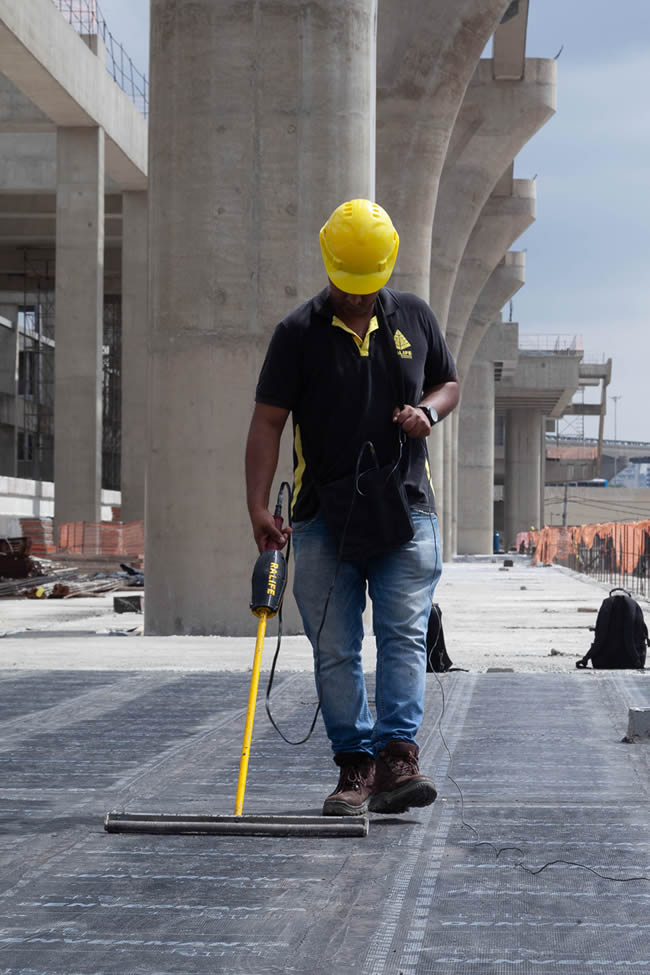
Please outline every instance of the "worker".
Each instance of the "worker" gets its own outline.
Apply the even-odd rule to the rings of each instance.
[[[417,733],[423,717],[426,665],[426,633],[435,587],[441,572],[441,551],[426,443],[433,429],[460,401],[456,367],[431,308],[417,296],[387,288],[399,248],[399,237],[386,210],[367,199],[354,199],[336,208],[319,233],[328,284],[323,291],[287,315],[274,331],[259,378],[246,450],[247,501],[254,537],[260,551],[270,546],[283,547],[291,531],[295,563],[294,592],[305,630],[314,651],[315,679],[325,727],[340,774],[335,790],[324,800],[323,815],[360,815],[368,811],[394,814],[432,803],[437,796],[433,781],[420,772]],[[344,548],[352,514],[367,511],[364,472],[370,469],[368,442],[372,443],[380,470],[386,472],[378,503],[389,505],[387,548],[378,554],[345,556]],[[294,480],[291,528],[277,529],[268,506],[283,430],[290,413],[293,421]],[[366,586],[372,603],[377,650],[375,703],[376,717],[371,715],[361,659]],[[402,542],[390,536],[393,521],[403,523],[398,494],[388,492],[389,474],[398,475],[409,527]],[[339,524],[323,502],[341,484]],[[366,526],[368,552],[376,553],[382,524]]]

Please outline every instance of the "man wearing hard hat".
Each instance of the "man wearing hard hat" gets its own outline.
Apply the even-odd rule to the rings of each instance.
[[[417,296],[386,288],[397,258],[399,238],[387,212],[371,201],[358,199],[341,204],[320,231],[321,250],[329,284],[322,292],[289,314],[275,329],[260,376],[246,450],[247,498],[254,536],[259,548],[284,546],[289,532],[277,529],[268,506],[282,431],[291,412],[294,432],[294,473],[292,533],[295,561],[294,593],[314,655],[316,683],[325,726],[340,773],[338,784],[324,802],[323,815],[360,815],[368,811],[394,814],[435,801],[435,784],[419,771],[417,733],[423,717],[426,665],[426,632],[435,587],[441,572],[441,552],[426,444],[433,427],[459,403],[459,386],[454,363],[431,308]],[[372,601],[377,650],[375,719],[369,709],[361,656],[366,587]]]

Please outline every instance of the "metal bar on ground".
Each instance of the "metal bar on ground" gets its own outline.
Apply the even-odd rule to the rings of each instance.
[[[368,836],[369,822],[366,816],[350,817],[248,815],[244,816],[203,814],[133,813],[113,811],[106,814],[103,828],[108,832],[123,832],[169,834],[194,834],[268,836],[283,836],[296,835],[325,837],[330,836]]]

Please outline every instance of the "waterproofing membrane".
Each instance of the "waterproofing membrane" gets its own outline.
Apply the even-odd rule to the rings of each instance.
[[[557,864],[534,876],[524,870],[558,859],[579,861],[616,878],[650,873],[650,747],[623,744],[629,706],[650,706],[649,674],[443,674],[446,707],[441,727],[453,759],[451,763],[440,735],[441,689],[435,676],[429,674],[427,715],[420,737],[423,770],[436,778],[441,796],[433,806],[397,817],[373,816],[366,839],[116,835],[102,830],[105,810],[138,808],[230,813],[234,799],[248,682],[248,674],[78,673],[10,675],[0,682],[0,700],[14,706],[0,726],[0,975],[99,975],[105,973],[221,973],[322,975],[353,970],[361,975],[564,972],[650,971],[650,882],[608,882],[581,868]],[[278,738],[258,709],[244,812],[316,815],[337,777],[321,726],[306,746],[292,748]],[[312,675],[298,674],[277,683],[276,717],[297,738],[309,723],[315,702]],[[476,840],[516,848],[499,854]],[[461,786],[462,804],[448,771]],[[460,812],[479,837],[462,824]]]

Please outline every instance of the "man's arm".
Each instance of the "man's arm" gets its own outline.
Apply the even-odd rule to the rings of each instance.
[[[407,436],[417,439],[422,439],[427,437],[431,431],[432,426],[419,406],[428,406],[435,409],[440,420],[447,416],[458,404],[460,397],[460,383],[456,380],[450,380],[432,387],[425,391],[421,400],[417,406],[405,405],[402,410],[395,410],[393,417],[393,422],[399,423]]]
[[[290,410],[265,404],[256,403],[248,434],[245,461],[248,509],[254,536],[259,551],[263,551],[271,541],[276,548],[282,548],[288,539],[290,530],[287,526],[281,531],[276,528],[272,514],[269,510],[269,496],[278,461],[280,440]]]

